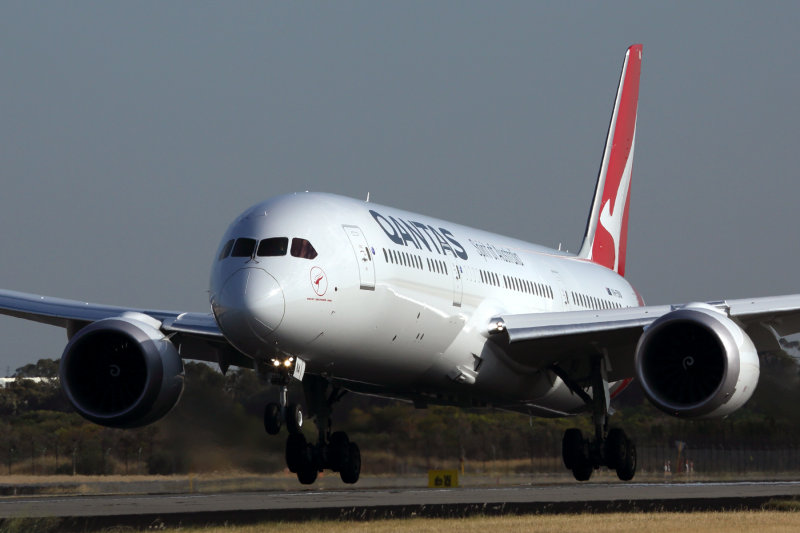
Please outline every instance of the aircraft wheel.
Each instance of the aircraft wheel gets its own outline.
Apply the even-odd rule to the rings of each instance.
[[[586,447],[586,442],[583,438],[580,430],[576,428],[572,428],[565,431],[562,443],[562,456],[564,464],[567,469],[571,470],[585,462],[588,463],[588,451]]]
[[[332,433],[327,449],[327,458],[331,469],[335,471],[340,471],[344,468],[348,461],[349,453],[349,447],[350,443],[346,433],[340,431]]]
[[[285,420],[287,428],[290,434],[297,434],[301,432],[304,420],[304,415],[301,407],[297,404],[290,404],[286,407]]]
[[[360,450],[356,444],[351,442],[348,446],[347,460],[340,472],[340,477],[344,483],[353,484],[357,482],[360,476],[361,464]]]
[[[279,433],[281,426],[280,406],[276,403],[273,402],[266,405],[264,413],[264,427],[267,433],[271,435],[275,435]]]
[[[617,465],[616,470],[619,479],[623,481],[630,481],[635,475],[637,464],[637,454],[635,446],[633,442],[626,438],[625,441],[626,452],[624,462]]]
[[[580,465],[574,466],[572,470],[574,476],[577,481],[587,481],[590,479],[593,469],[592,465],[588,461],[585,463]]]
[[[306,464],[311,462],[310,459],[307,442],[305,436],[301,433],[294,433],[289,435],[286,445],[285,456],[287,466],[290,472],[294,473],[298,473]]]
[[[607,468],[614,470],[625,464],[627,460],[628,450],[628,445],[629,441],[623,431],[618,428],[612,428],[608,434],[605,445],[605,460]]]
[[[317,480],[318,470],[312,459],[311,461],[310,461],[297,471],[298,480],[301,484],[308,485],[312,484]],[[311,454],[311,450],[308,451],[309,455]]]

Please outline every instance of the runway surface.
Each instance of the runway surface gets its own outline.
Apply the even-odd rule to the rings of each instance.
[[[0,498],[0,518],[23,517],[60,517],[66,520],[64,529],[94,527],[122,524],[142,527],[154,524],[177,525],[224,523],[249,523],[267,520],[306,520],[314,518],[359,519],[417,516],[466,516],[472,514],[497,514],[679,510],[708,510],[758,508],[771,499],[786,499],[800,497],[800,482],[733,482],[725,483],[645,484],[601,483],[481,488],[431,489],[341,489],[195,494],[19,497]]]

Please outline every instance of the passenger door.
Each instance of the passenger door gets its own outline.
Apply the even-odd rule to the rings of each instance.
[[[356,226],[344,225],[343,228],[346,233],[351,244],[358,264],[360,281],[360,289],[367,290],[375,290],[375,275],[372,257],[367,241],[361,229]]]

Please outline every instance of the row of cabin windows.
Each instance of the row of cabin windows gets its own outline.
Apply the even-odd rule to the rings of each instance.
[[[623,308],[620,303],[575,292],[571,292],[572,304],[578,306],[594,309],[610,309]]]
[[[244,238],[232,239],[227,242],[222,249],[218,258],[220,260],[230,257],[268,257],[285,256],[288,249],[292,257],[309,259],[313,259],[317,257],[317,253],[313,246],[308,240],[300,238],[293,238],[289,250],[289,239],[285,237],[272,238],[264,239],[259,242],[251,238]]]
[[[398,251],[386,248],[382,249],[385,261],[391,263],[413,268],[424,270],[424,265],[421,257],[417,255],[402,251]],[[427,258],[427,266],[429,271],[441,274],[447,275],[448,271],[446,263],[436,259]]]
[[[499,276],[495,273],[489,271],[479,270],[482,283],[488,284],[496,286],[500,286]]]
[[[552,288],[548,285],[510,276],[503,276],[505,287],[509,289],[536,295],[540,297],[552,299],[554,298]]]
[[[428,258],[428,271],[435,272],[441,274],[448,275],[447,264],[443,261],[435,259]]]

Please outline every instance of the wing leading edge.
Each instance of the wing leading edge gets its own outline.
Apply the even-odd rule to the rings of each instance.
[[[647,327],[663,315],[692,304],[680,305],[647,306],[621,309],[504,315],[493,318],[489,325],[490,338],[502,345],[512,361],[527,367],[545,368],[553,364],[578,363],[590,356],[600,354],[605,356],[610,364],[609,379],[616,380],[630,378],[635,374],[634,355],[639,338]],[[791,347],[784,337],[800,333],[800,295],[781,296],[708,302],[703,305],[712,307],[738,324],[752,340],[758,352],[779,351],[786,353]]]
[[[179,349],[182,358],[252,367],[252,361],[233,348],[224,337],[211,313],[187,313],[174,311],[138,309],[104,305],[19,292],[0,289],[0,314],[6,315],[64,328],[69,337],[88,324],[108,318],[113,318],[132,313],[144,314],[159,321],[161,331],[168,336]]]

